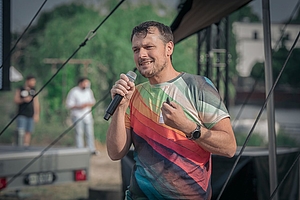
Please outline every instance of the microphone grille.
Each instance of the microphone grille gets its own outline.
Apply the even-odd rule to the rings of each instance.
[[[137,76],[135,72],[131,71],[128,71],[126,75],[127,75],[127,77],[131,80],[129,81],[134,82]]]

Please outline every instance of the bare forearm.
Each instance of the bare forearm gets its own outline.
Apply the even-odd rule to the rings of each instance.
[[[15,98],[14,100],[16,104],[22,104],[23,102],[24,101],[20,98]]]
[[[20,104],[24,102],[23,101],[20,96],[20,90],[17,90],[14,97],[14,101],[16,104]]]
[[[40,106],[39,102],[38,97],[35,97],[34,102],[34,113],[35,115],[39,115],[40,113]]]
[[[108,154],[111,159],[114,160],[118,160],[124,157],[127,153],[130,147],[131,143],[131,139],[130,134],[126,132],[125,123],[125,111],[118,108],[117,109],[112,117],[112,119],[110,125],[108,129],[106,141]]]
[[[115,82],[115,83],[111,90],[111,97],[114,98],[118,94],[124,97],[121,101],[114,114],[107,133],[107,137],[106,141],[108,154],[112,160],[118,160],[124,157],[127,153],[130,147],[131,143],[131,135],[130,130],[125,128],[125,119],[126,111],[129,105],[129,101],[134,93],[135,87],[134,83],[130,81],[128,77],[124,74],[121,74],[119,80]]]
[[[215,125],[212,129],[208,129],[202,126],[201,127],[200,132],[201,130],[201,136],[200,138],[195,140],[195,142],[201,146],[201,147],[207,151],[212,153],[215,154],[228,157],[232,157],[235,153],[236,149],[236,143],[233,131],[230,123],[230,119],[228,118],[224,118],[226,119],[223,119]],[[196,125],[193,121],[189,121],[185,124],[187,125],[181,130],[186,133],[189,137],[189,135],[193,130],[195,130]]]
[[[200,138],[196,141],[202,148],[214,154],[215,154],[228,157],[233,157],[235,153],[236,149],[236,143],[234,138],[235,137],[230,134],[224,131],[206,129],[202,127],[201,133],[202,133]]]
[[[84,105],[87,107],[93,107],[94,105],[94,103],[88,103]]]
[[[85,104],[75,105],[69,108],[72,109],[83,109],[87,107],[93,107],[94,105],[94,103],[87,103]]]
[[[202,147],[202,148],[211,153],[229,157],[233,156],[236,150],[236,143],[233,131],[231,125],[229,116],[226,118],[222,119],[218,122],[210,129],[206,129],[205,127],[201,126],[201,134],[200,138],[199,138],[194,141]],[[165,124],[169,126],[179,130],[186,134],[187,137],[190,138],[192,132],[196,129],[197,125],[195,122],[188,119],[180,106],[174,102],[171,102],[162,104],[162,112],[164,119]]]

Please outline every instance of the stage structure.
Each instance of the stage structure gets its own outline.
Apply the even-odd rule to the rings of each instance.
[[[10,48],[10,0],[0,0],[0,52],[0,91],[10,90],[10,82],[9,78],[10,70],[10,54],[9,56]]]
[[[222,18],[227,17],[226,43],[225,46],[225,83],[224,85],[225,91],[223,96],[226,106],[228,106],[228,61],[229,57],[228,50],[228,15],[238,9],[252,1],[250,0],[234,0],[230,1],[206,0],[201,0],[197,1],[193,0],[185,0],[180,5],[180,10],[171,27],[173,31],[175,39],[175,43],[180,41],[206,28],[206,70],[205,75],[211,78],[211,56],[213,53],[211,44],[211,28],[213,24],[220,24]],[[273,192],[277,184],[276,144],[274,112],[273,93],[271,89],[273,84],[272,73],[272,65],[271,60],[272,56],[270,40],[270,11],[269,0],[262,0],[262,10],[264,33],[265,64],[266,77],[265,78],[267,106],[268,126],[269,150],[269,161],[270,195]],[[220,65],[218,65],[216,75],[217,73],[216,83],[217,87],[220,79]],[[201,56],[199,53],[198,62],[198,74],[201,70]],[[217,57],[220,56],[221,49],[218,46],[219,42],[216,42],[217,45],[216,52],[218,52]],[[198,38],[199,43],[198,52],[201,48],[201,34]],[[217,34],[217,40],[220,40],[220,33],[218,28]],[[273,199],[276,200],[278,199],[277,193]]]
[[[185,0],[178,6],[180,9],[178,14],[171,26],[174,36],[175,44],[194,34],[197,34],[198,42],[197,74],[205,75],[213,81],[220,92],[226,106],[229,106],[229,91],[228,86],[229,82],[229,64],[228,64],[230,57],[228,49],[229,26],[228,15],[249,3],[252,0],[234,0],[225,2],[216,0],[201,0],[197,1],[189,0]]]

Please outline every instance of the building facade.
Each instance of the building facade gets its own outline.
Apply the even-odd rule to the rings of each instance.
[[[249,77],[252,69],[255,63],[264,61],[264,52],[263,29],[263,24],[261,23],[235,22],[233,25],[233,32],[236,38],[236,48],[238,56],[238,60],[236,68],[238,73],[240,77]],[[283,24],[271,24],[271,39],[272,49],[276,50],[283,45],[289,50],[293,44],[296,37],[300,29],[300,25],[294,24],[290,24],[286,26]],[[298,42],[295,48],[300,48],[300,42]],[[283,36],[283,40],[279,39]]]

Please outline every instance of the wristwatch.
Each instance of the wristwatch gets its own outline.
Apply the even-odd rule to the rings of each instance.
[[[195,130],[191,132],[191,135],[189,136],[186,135],[187,139],[191,140],[195,140],[199,138],[200,138],[201,134],[201,129],[199,128],[201,128],[199,124],[197,124],[197,126]]]

